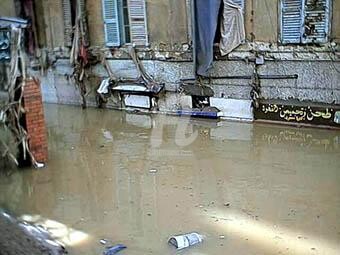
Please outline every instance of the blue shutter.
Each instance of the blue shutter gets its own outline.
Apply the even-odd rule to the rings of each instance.
[[[85,16],[86,8],[85,0],[79,0],[78,2],[80,10],[80,12],[83,16],[84,14]]]
[[[105,36],[106,46],[110,47],[115,46],[120,46],[121,42],[120,37],[119,20],[118,11],[118,7],[117,0],[102,0],[103,10],[103,18],[104,22]]]
[[[302,4],[303,0],[281,0],[281,10],[280,8],[281,14],[281,41],[283,44],[292,43],[301,43],[301,37],[303,29],[303,6]]]
[[[130,28],[131,42],[136,44],[137,45],[147,45],[148,41],[147,31],[146,14],[146,9],[145,0],[128,0],[129,14]]]
[[[71,5],[70,0],[62,0],[63,17],[64,23],[64,42],[65,46],[69,47],[72,46],[72,35],[73,33],[71,11]]]
[[[328,39],[330,27],[330,0],[317,0],[319,1],[311,0],[306,0],[304,10],[304,31],[302,41],[304,43],[324,43],[328,42]]]

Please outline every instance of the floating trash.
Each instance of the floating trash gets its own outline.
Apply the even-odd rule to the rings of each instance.
[[[203,237],[200,234],[196,233],[190,233],[188,234],[180,235],[171,237],[168,241],[168,243],[176,247],[178,250],[186,248],[200,243],[203,241]]]
[[[119,244],[111,247],[107,247],[103,254],[106,255],[112,255],[116,254],[122,250],[123,250],[127,248],[125,245]]]
[[[113,137],[110,131],[103,129],[102,128],[103,136],[106,140],[107,141],[111,142],[112,140],[113,142]]]
[[[107,244],[108,241],[106,239],[102,239],[101,238],[100,243],[103,245]]]

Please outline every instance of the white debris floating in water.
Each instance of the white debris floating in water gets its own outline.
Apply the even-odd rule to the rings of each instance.
[[[201,243],[203,240],[203,236],[199,234],[194,232],[195,233],[183,234],[185,235],[172,236],[168,241],[168,243],[173,245],[174,246],[179,250],[195,245]]]

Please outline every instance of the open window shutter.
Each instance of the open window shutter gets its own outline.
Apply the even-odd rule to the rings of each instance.
[[[129,14],[130,28],[131,42],[136,44],[137,45],[147,45],[148,41],[147,32],[146,13],[146,9],[145,0],[128,0]]]
[[[78,0],[79,2],[79,4],[80,12],[84,15],[86,11],[85,0]]]
[[[290,43],[300,43],[301,39],[303,23],[303,8],[302,4],[303,0],[281,0],[281,42],[285,44]]]
[[[105,36],[106,46],[110,47],[115,46],[120,46],[121,43],[120,38],[119,24],[118,9],[117,0],[102,0],[103,10],[104,27],[105,31]]]
[[[71,5],[70,0],[62,0],[63,15],[64,25],[64,42],[65,46],[69,47],[72,46],[72,35],[73,31],[72,26],[72,22]]]
[[[319,1],[311,0],[306,0],[304,10],[304,32],[302,40],[303,43],[325,43],[328,41],[329,27],[330,5],[330,0],[317,0]]]

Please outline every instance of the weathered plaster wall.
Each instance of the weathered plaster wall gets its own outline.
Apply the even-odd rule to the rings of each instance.
[[[64,45],[64,28],[63,17],[62,0],[45,0],[44,2],[43,0],[43,5],[46,34],[46,46],[51,49],[58,47],[63,47]]]
[[[38,35],[39,47],[43,48],[46,44],[46,28],[45,15],[46,15],[44,12],[44,0],[36,0],[35,3],[36,19],[36,27]]]
[[[244,16],[245,20],[246,35],[248,40],[256,39],[256,41],[271,42],[278,42],[279,20],[279,6],[280,0],[247,0],[246,3],[245,12]],[[336,42],[340,42],[340,1],[336,0],[333,0],[332,17],[332,23],[331,38],[335,39]]]
[[[154,47],[169,50],[179,49],[179,45],[189,42],[189,36],[188,13],[191,12],[187,9],[187,0],[146,0],[148,30],[149,42]],[[250,40],[274,43],[278,42],[279,19],[278,8],[279,0],[250,0],[246,2],[244,15],[247,39]],[[61,4],[61,0],[52,1],[48,0],[43,2],[45,15],[47,46],[52,48],[55,47],[63,46],[63,24]],[[87,0],[89,30],[91,45],[104,47],[104,31],[102,13],[102,5],[101,1],[93,0]],[[340,22],[340,1],[333,1],[333,8],[332,35],[331,37],[340,43],[340,29],[338,25]]]
[[[336,70],[340,70],[340,62],[332,62],[328,60],[315,61],[303,60],[288,60],[280,61],[266,60],[264,65],[258,66],[259,75],[298,75],[298,79],[261,79],[261,95],[263,99],[302,100],[306,100],[321,103],[340,104],[340,73]],[[71,79],[67,78],[71,75],[72,71],[67,60],[58,60],[54,68],[49,70],[47,76],[42,79],[42,83],[44,88],[44,100],[48,102],[79,104],[80,100],[79,93]],[[170,93],[178,93],[181,79],[192,77],[193,64],[190,62],[169,62],[149,60],[147,61],[142,61],[148,73],[154,77],[157,82],[165,83],[166,90]],[[251,79],[219,79],[211,81],[210,85],[215,93],[214,98],[250,100],[251,83]],[[236,60],[232,61],[215,61],[212,75],[220,76],[222,75],[233,76],[251,76],[255,67],[254,63],[241,60]],[[137,71],[132,61],[128,60],[109,60],[113,72],[119,77],[129,77],[133,78],[137,76]],[[100,65],[92,66],[90,80],[88,81],[89,91],[92,90],[89,96],[89,103],[95,105],[94,95],[95,97],[94,88],[99,85],[101,79],[107,77],[105,69]]]
[[[252,0],[250,1],[246,1],[245,14],[245,25],[246,29],[247,39],[250,40],[254,39],[258,41],[271,42],[277,42],[278,34],[278,0],[258,0],[254,1]]]
[[[88,0],[86,1],[86,5],[88,16],[88,25],[90,38],[90,42],[92,46],[104,46],[105,42],[104,28],[103,24],[102,1],[94,0]]]
[[[0,3],[0,16],[14,16],[16,15],[15,11],[15,7],[14,0],[1,0]]]
[[[188,30],[187,19],[186,0],[147,0],[147,12],[148,20],[149,38],[150,44],[155,43],[156,44],[163,43],[172,45],[184,43],[188,42]]]
[[[171,45],[186,43],[188,40],[188,31],[186,7],[186,0],[146,0],[147,18],[149,42],[157,45],[162,44]],[[104,32],[102,12],[102,2],[95,0],[87,0],[88,19],[91,45],[94,46],[103,46],[105,41],[104,36]]]
[[[338,0],[334,0],[333,3],[333,7],[332,32],[332,38],[334,38],[336,42],[340,43],[340,1]]]
[[[187,5],[185,0],[147,0],[147,13],[149,38],[150,44],[157,44],[162,43],[171,45],[188,42],[188,28]],[[252,33],[256,41],[273,42],[277,42],[278,38],[279,21],[278,10],[279,0],[259,0],[255,1],[246,1],[245,14],[245,23],[247,39],[252,40]],[[102,11],[101,2],[94,0],[87,0],[87,6],[89,13],[89,27],[92,46],[102,46],[104,42]],[[334,15],[333,26],[333,34],[335,33],[336,37],[340,37],[340,29],[334,24],[338,24],[340,20],[340,3],[335,3],[333,11]]]
[[[171,113],[175,114],[177,110],[192,108],[192,102],[191,97],[178,92],[180,83],[180,79],[190,77],[193,68],[192,63],[170,63],[159,61],[142,61],[149,74],[154,76],[156,81],[166,83],[166,93],[161,96],[158,102],[159,111],[163,113]],[[81,105],[81,100],[80,95],[77,88],[69,77],[72,73],[72,69],[67,60],[58,60],[54,68],[49,70],[45,76],[40,78],[41,80],[44,102],[64,104],[68,104]],[[253,116],[252,112],[251,103],[247,95],[244,96],[245,100],[233,99],[225,97],[220,97],[218,91],[218,86],[212,85],[216,96],[210,100],[212,106],[219,108],[222,112],[224,118],[235,119],[252,120]],[[99,84],[102,79],[108,77],[105,70],[102,66],[98,65],[93,67],[92,71],[92,75],[87,82],[87,88],[89,92],[87,98],[87,106],[96,106],[95,93],[95,89]],[[112,69],[117,76],[124,77],[137,77],[137,72],[135,67],[131,60],[110,60],[109,62]],[[116,108],[123,107],[117,95],[110,97],[107,107]]]
[[[297,45],[281,46],[277,44],[278,34],[278,0],[246,0],[245,21],[247,38],[267,43],[247,43],[230,54],[227,59],[220,59],[214,62],[213,76],[252,76],[255,67],[254,60],[256,52],[264,56],[265,64],[258,68],[260,75],[298,75],[298,79],[261,80],[261,98],[265,99],[300,100],[307,100],[321,103],[340,104],[340,61],[335,62],[331,61],[328,47],[314,47]],[[151,47],[140,50],[138,55],[142,58],[146,69],[158,82],[164,82],[167,93],[159,103],[162,110],[171,110],[190,106],[188,98],[178,93],[181,78],[193,78],[193,67],[191,51],[181,45],[188,42],[188,22],[186,4],[186,0],[147,0],[148,31]],[[250,105],[251,79],[217,79],[209,83],[215,94],[213,102],[227,114],[230,114],[230,108],[241,107],[238,114],[249,116],[251,110]],[[80,95],[72,81],[69,77],[72,72],[67,59],[58,60],[42,80],[45,102],[81,104]],[[101,1],[93,0],[87,0],[90,38],[92,46],[104,46],[104,38]],[[131,60],[122,60],[129,57],[124,50],[114,50],[109,61],[115,75],[123,77],[134,77],[138,74]],[[95,88],[103,77],[107,77],[107,73],[101,65],[94,65],[90,71],[90,77],[87,84],[89,90],[88,105],[95,105]],[[60,36],[55,39],[50,39],[54,47],[63,45],[63,32],[58,30],[63,22],[55,16],[62,14],[47,14],[56,21],[45,19],[54,32],[49,37]],[[337,24],[340,24],[340,1],[334,1],[333,14],[332,37],[340,39],[340,29]],[[109,103],[113,107],[120,107],[118,98],[112,98]],[[60,8],[60,0],[47,10]],[[336,55],[332,55],[332,59],[336,59]]]

